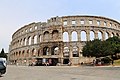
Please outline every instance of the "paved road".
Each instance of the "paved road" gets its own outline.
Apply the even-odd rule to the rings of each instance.
[[[20,66],[8,66],[7,69],[7,73],[1,77],[0,76],[0,80],[120,80],[120,67],[73,67],[65,66],[59,67],[61,66],[51,67],[49,66],[45,67],[47,66],[41,67],[36,67]]]

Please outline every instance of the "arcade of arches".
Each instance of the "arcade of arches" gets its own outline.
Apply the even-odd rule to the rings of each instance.
[[[120,23],[114,20],[108,18],[96,16],[65,16],[61,17],[55,17],[50,19],[46,22],[30,23],[32,24],[26,25],[15,32],[12,36],[12,40],[9,47],[9,60],[11,64],[16,64],[18,63],[20,65],[42,65],[40,66],[46,65],[50,65],[52,66],[61,64],[65,64],[65,65],[70,63],[73,65],[77,65],[81,63],[82,62],[86,62],[91,61],[94,59],[92,58],[87,58],[82,56],[82,49],[85,44],[86,41],[97,39],[105,40],[109,38],[109,37],[118,36],[120,37]]]

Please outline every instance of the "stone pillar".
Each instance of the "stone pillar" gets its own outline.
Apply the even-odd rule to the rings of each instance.
[[[60,57],[63,57],[64,46],[63,48],[61,43],[61,46],[59,46],[60,50],[60,55],[59,53]]]
[[[29,58],[33,56],[31,56],[32,52],[31,49],[29,52]]]
[[[37,44],[40,43],[40,35],[37,35]]]
[[[69,47],[70,51],[70,60],[73,56],[72,51],[72,47],[71,46]]]
[[[51,36],[53,36],[52,33],[49,33],[49,35],[47,41],[51,41],[55,39]]]
[[[63,41],[63,36],[62,29],[60,29],[58,36],[59,36],[58,39],[58,41]]]
[[[98,39],[98,34],[95,30],[95,39]]]
[[[67,20],[67,26],[71,26],[71,20],[69,20],[71,19]]]
[[[40,48],[39,51],[39,56],[42,56],[43,54],[42,48]]]
[[[25,57],[25,50],[22,56],[24,59]]]
[[[43,42],[44,41],[44,37],[42,33],[41,38],[41,42]]]
[[[17,47],[20,47],[21,43],[20,45],[20,41],[18,42],[17,40]]]
[[[61,46],[59,46],[60,49],[59,60],[60,63],[63,64],[63,52],[64,46],[63,48],[61,43]]]
[[[89,25],[89,22],[87,18],[85,18],[85,25]]]
[[[52,51],[51,50],[52,46],[49,47],[48,55],[52,55]]]
[[[34,44],[34,36],[31,36],[31,44]]]
[[[17,40],[17,47],[21,47],[21,40],[18,42]]]
[[[35,56],[36,57],[38,57],[38,49],[36,47]]]
[[[108,38],[112,37],[111,36],[110,32],[108,35]]]
[[[106,40],[105,39],[105,32],[103,32],[102,37],[102,41]]]
[[[97,20],[93,19],[93,25],[98,26],[97,24]]]
[[[71,32],[68,32],[69,37],[69,41],[71,41]]]
[[[78,32],[77,37],[78,37],[78,41],[81,41],[81,34],[82,33]]]
[[[29,38],[27,36],[26,41],[27,39],[26,44],[26,45],[30,45],[28,44],[29,42]]]
[[[116,32],[115,34],[114,32],[114,36],[117,36]]]
[[[91,32],[87,31],[86,36],[87,37],[87,41],[90,41],[90,33]]]
[[[25,46],[25,39],[23,39],[23,46]]]

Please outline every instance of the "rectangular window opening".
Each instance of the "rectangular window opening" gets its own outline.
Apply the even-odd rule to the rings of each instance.
[[[97,24],[99,27],[100,23],[100,22],[101,21],[97,20]]]
[[[93,21],[91,20],[89,20],[89,24],[93,24]]]
[[[107,22],[104,22],[104,26],[107,26]]]
[[[80,24],[85,24],[84,20],[82,20],[81,19]]]
[[[64,22],[63,20],[63,25],[66,26],[67,24],[67,20],[65,20]]]
[[[110,27],[112,27],[112,23],[110,23]]]
[[[74,20],[72,20],[72,25],[75,25],[76,23],[76,21]]]

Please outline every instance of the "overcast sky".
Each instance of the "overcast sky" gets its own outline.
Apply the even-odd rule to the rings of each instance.
[[[77,15],[95,15],[108,17],[116,20],[120,21],[120,0],[0,0],[0,52],[3,47],[5,50],[5,52],[8,52],[10,42],[12,38],[11,37],[14,32],[18,29],[22,27],[27,24],[34,22],[43,22],[52,17],[57,16]]]

